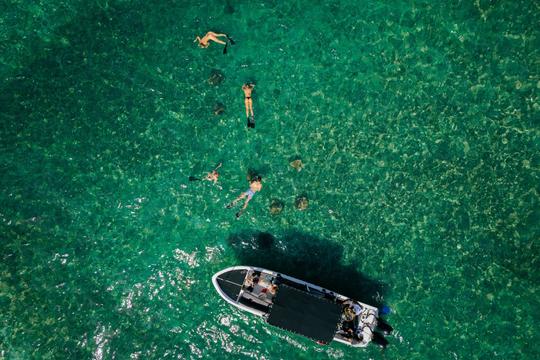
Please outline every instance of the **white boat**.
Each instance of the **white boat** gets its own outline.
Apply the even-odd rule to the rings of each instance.
[[[215,274],[212,279],[214,286],[223,299],[238,308],[263,318],[267,323],[304,336],[314,340],[320,344],[326,344],[333,340],[355,347],[365,347],[372,341],[384,347],[388,343],[381,334],[376,331],[377,328],[384,333],[391,331],[391,327],[380,319],[378,309],[370,305],[355,301],[347,297],[302,280],[266,269],[249,266],[238,266],[227,268]]]

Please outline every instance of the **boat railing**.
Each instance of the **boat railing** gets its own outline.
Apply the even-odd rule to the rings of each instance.
[[[279,277],[279,280],[280,284],[284,284],[290,287],[292,287],[298,289],[302,291],[308,291],[309,293],[309,286],[308,288],[307,284],[303,284],[289,280],[283,277]]]

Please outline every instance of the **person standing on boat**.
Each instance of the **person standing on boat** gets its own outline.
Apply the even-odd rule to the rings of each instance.
[[[262,188],[262,179],[260,176],[256,176],[250,180],[250,184],[248,190],[242,193],[233,201],[226,206],[226,208],[231,208],[237,204],[241,200],[245,198],[246,199],[243,206],[241,210],[236,213],[236,217],[239,218],[247,207],[249,202],[257,191],[258,193]]]

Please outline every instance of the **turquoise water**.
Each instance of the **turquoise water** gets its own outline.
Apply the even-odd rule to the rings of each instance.
[[[236,2],[138,1],[53,1],[11,1],[0,5],[0,120],[1,167],[0,358],[140,359],[195,358],[318,359],[540,359],[539,244],[540,232],[539,7],[535,1],[240,1]],[[240,264],[260,265],[312,281],[376,305],[386,304],[393,309],[387,320],[396,329],[385,352],[373,346],[360,350],[333,343],[327,348],[272,327],[229,306],[215,292],[209,278],[219,269]],[[239,221],[224,205],[246,189],[248,172],[262,174],[263,186]],[[200,50],[191,40],[209,30],[228,32],[237,42],[224,57],[218,44]],[[255,80],[254,106],[256,129],[246,129],[241,84]],[[189,176],[201,176],[223,161],[219,186],[187,180]],[[206,81],[215,69],[226,75],[221,85],[211,85]],[[282,214],[272,216],[268,209],[273,198],[285,204]],[[308,209],[298,212],[293,203],[302,194],[310,200]],[[301,158],[305,168],[297,172],[288,163]],[[216,102],[227,107],[222,116],[212,114]]]

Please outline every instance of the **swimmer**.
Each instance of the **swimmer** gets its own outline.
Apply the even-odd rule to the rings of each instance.
[[[208,181],[212,181],[216,186],[219,177],[219,173],[217,171],[222,165],[222,163],[219,163],[214,170],[211,171],[207,173],[207,174],[204,178],[200,178],[192,176],[189,177],[189,180],[192,181],[202,181],[200,180]]]
[[[222,163],[219,163],[215,169],[210,172],[208,172],[206,176],[203,180],[210,181],[211,181],[215,184],[213,185],[217,184],[219,174],[217,171],[222,165]]]
[[[249,202],[252,198],[254,194],[262,189],[262,178],[259,176],[255,176],[250,182],[249,189],[241,194],[233,201],[226,206],[227,208],[231,208],[237,204],[242,199],[246,198],[243,206],[241,210],[236,213],[236,217],[239,218],[247,207]]]
[[[225,45],[224,51],[222,52],[226,53],[227,46],[227,42],[223,41],[218,38],[223,37],[227,40],[232,44],[234,45],[234,41],[226,34],[219,34],[214,32],[208,31],[201,39],[198,35],[195,39],[194,42],[198,42],[199,47],[204,48],[205,48],[209,47],[210,43],[208,42],[213,41],[220,44]]]
[[[242,89],[245,97],[244,100],[245,107],[247,120],[248,122],[247,124],[248,128],[254,128],[255,126],[253,109],[252,96],[252,91],[255,86],[254,84],[249,83],[242,85]]]

